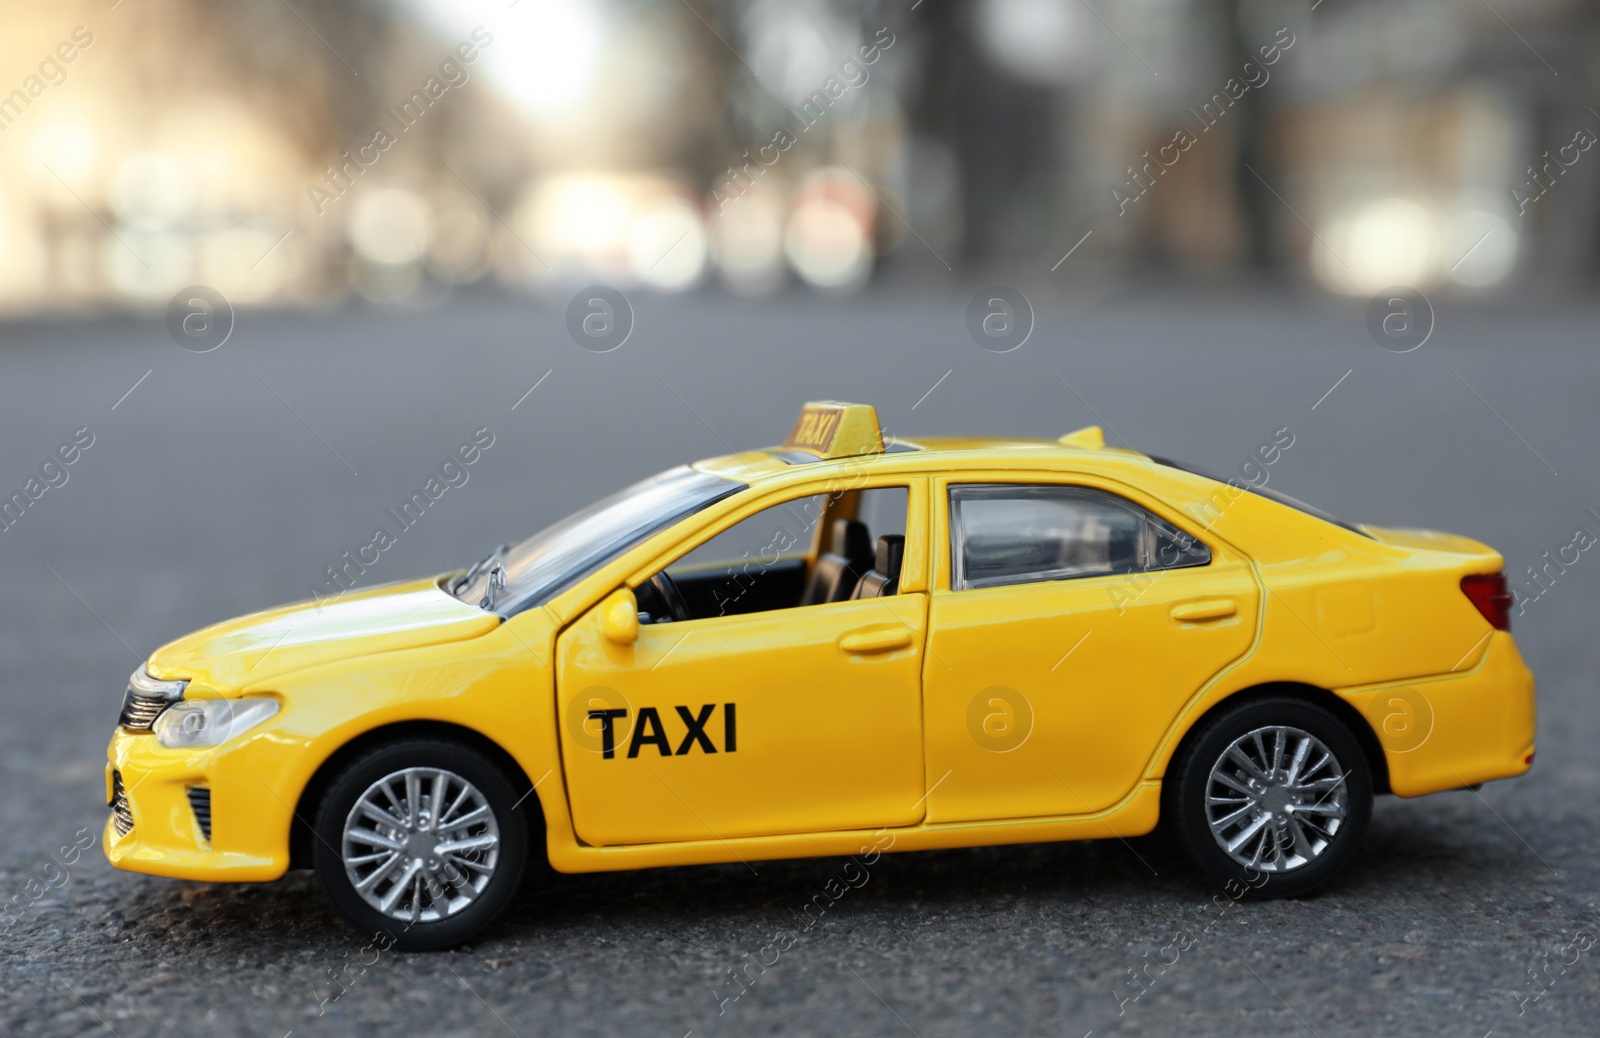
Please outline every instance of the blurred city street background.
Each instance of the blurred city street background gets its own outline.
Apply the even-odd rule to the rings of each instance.
[[[7,8],[0,44],[0,498],[38,486],[0,524],[1,902],[24,904],[0,935],[0,1034],[228,1035],[881,1034],[1590,1034],[1600,1009],[1600,848],[1595,560],[1549,565],[1580,529],[1600,536],[1600,300],[1597,295],[1600,13],[1573,0],[999,0],[865,4],[764,0],[402,2],[109,0]],[[495,445],[363,578],[374,583],[458,567],[633,480],[687,460],[780,440],[804,399],[869,401],[893,433],[1050,435],[1101,423],[1110,440],[1232,474],[1281,428],[1295,434],[1270,484],[1353,521],[1442,528],[1494,544],[1523,603],[1513,628],[1540,685],[1539,761],[1527,778],[1413,801],[1380,799],[1363,851],[1337,883],[1304,901],[1229,904],[1158,838],[893,856],[743,994],[729,976],[834,875],[835,860],[563,877],[532,887],[495,931],[454,953],[372,958],[305,873],[256,887],[190,883],[116,873],[91,845],[42,899],[29,895],[61,850],[103,826],[103,753],[127,674],[157,645],[207,623],[309,595],[476,428],[492,429]],[[74,441],[78,460],[50,477],[40,463]],[[1183,929],[1198,939],[1170,966],[1170,942]]]
[[[1313,0],[987,0],[943,4],[760,0],[701,1],[305,0],[158,0],[127,9],[97,0],[7,11],[0,69],[0,306],[19,315],[163,307],[179,288],[203,283],[238,305],[330,305],[355,298],[421,305],[468,284],[555,296],[594,281],[661,294],[707,287],[758,297],[796,287],[838,292],[963,269],[1049,268],[1087,233],[1070,279],[1145,271],[1213,278],[1252,269],[1358,296],[1395,284],[1468,293],[1586,287],[1594,283],[1597,162],[1592,74],[1600,20],[1577,0]]]

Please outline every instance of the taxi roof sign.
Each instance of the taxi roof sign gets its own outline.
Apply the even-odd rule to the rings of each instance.
[[[807,402],[782,446],[815,454],[822,459],[830,459],[884,453],[884,446],[881,431],[875,409],[869,405],[830,401]]]

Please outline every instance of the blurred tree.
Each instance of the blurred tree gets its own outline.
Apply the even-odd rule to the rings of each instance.
[[[1267,99],[1263,90],[1252,89],[1241,97],[1229,115],[1234,119],[1232,171],[1243,242],[1242,263],[1260,273],[1280,266],[1281,260],[1274,246],[1274,224],[1282,205],[1266,186],[1276,181],[1276,168],[1267,135]],[[1245,63],[1257,57],[1257,48],[1267,41],[1256,38],[1256,26],[1250,16],[1251,0],[1205,0],[1208,11],[1219,23],[1217,37],[1225,42],[1222,64],[1229,75],[1237,75]]]
[[[992,262],[1008,252],[1022,251],[1016,234],[1043,231],[1042,220],[1022,218],[1025,211],[1043,212],[1047,170],[1065,143],[1054,140],[1050,115],[1054,98],[1051,88],[1029,83],[1007,73],[980,47],[974,28],[977,3],[971,0],[925,4],[918,8],[919,74],[908,106],[912,130],[945,144],[955,154],[960,172],[960,196],[963,213],[959,260],[970,267]]]

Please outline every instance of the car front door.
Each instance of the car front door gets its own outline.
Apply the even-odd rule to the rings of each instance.
[[[1127,487],[1086,477],[1024,483],[1014,474],[995,473],[994,482],[941,481],[940,557],[931,607],[930,663],[926,675],[930,822],[1075,815],[1108,809],[1134,790],[1162,738],[1187,702],[1218,673],[1248,652],[1256,633],[1259,593],[1249,561],[1223,543],[1187,529],[1188,519]]]
[[[733,563],[730,586],[745,589],[738,603],[725,594],[688,595],[688,599],[720,602],[725,614],[641,624],[636,642],[620,645],[603,634],[603,602],[571,624],[557,640],[557,688],[563,760],[575,828],[582,841],[597,846],[690,841],[909,825],[922,819],[925,804],[921,688],[928,602],[926,481],[899,479],[905,491],[905,551],[897,594],[787,608],[765,593],[762,570],[770,565],[775,581],[799,596],[784,547],[804,542],[822,517],[799,507],[793,491],[753,502],[710,525],[690,548],[747,522],[776,529],[770,550]],[[684,581],[703,578],[705,562],[679,569]],[[647,597],[648,570],[629,583]],[[671,570],[683,550],[649,568]]]

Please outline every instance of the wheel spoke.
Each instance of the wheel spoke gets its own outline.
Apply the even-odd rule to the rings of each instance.
[[[1210,823],[1214,829],[1226,828],[1256,809],[1253,804],[1246,803],[1235,810],[1219,818],[1214,819]]]
[[[1254,793],[1246,784],[1240,782],[1224,771],[1214,771],[1211,776],[1211,781],[1234,790],[1248,797],[1253,797]]]
[[[1254,761],[1258,762],[1263,765],[1267,764],[1269,757],[1266,749],[1262,730],[1259,729],[1252,733],[1252,740],[1255,750]]]
[[[452,832],[479,823],[492,815],[492,809],[485,804],[467,813],[460,818],[451,821],[438,827],[439,832]]]
[[[391,871],[394,865],[403,860],[402,855],[397,852],[390,852],[388,859],[355,885],[358,892],[364,892],[372,888],[385,876]]]
[[[381,900],[378,906],[383,912],[388,913],[395,907],[401,897],[412,883],[412,879],[420,873],[420,866],[415,859],[409,861],[406,867],[390,888],[388,892]]]
[[[391,851],[401,851],[406,846],[404,842],[374,831],[365,829],[355,829],[347,831],[345,840],[359,842],[372,846],[384,848]]]
[[[401,819],[399,827],[404,829],[406,825],[403,818],[406,809],[403,803],[394,793],[391,783],[394,776],[390,776],[381,782],[381,789],[386,798],[397,813],[396,817]]]
[[[1267,777],[1266,773],[1252,760],[1251,760],[1237,744],[1230,748],[1226,756],[1252,777],[1264,781]],[[1218,773],[1214,773],[1213,778]]]
[[[364,799],[359,805],[359,810],[370,819],[384,825],[397,830],[403,830],[407,828],[406,822],[401,818],[379,806]]]
[[[430,801],[430,828],[434,831],[438,830],[448,782],[447,774],[443,771],[435,772]]]
[[[1301,777],[1302,784],[1313,775],[1317,774],[1320,770],[1331,762],[1333,762],[1333,758],[1331,753],[1324,752],[1322,758],[1304,771]]]
[[[451,885],[459,896],[471,901],[476,900],[479,894],[479,889],[473,884],[471,875],[457,868],[457,876],[449,878]]]
[[[408,829],[416,831],[418,824],[420,792],[420,780],[416,771],[408,770],[405,774],[406,820]]]
[[[1224,844],[1230,853],[1235,852],[1265,827],[1269,819],[1269,815],[1263,814],[1256,817],[1247,825],[1230,841]]]
[[[492,834],[484,834],[478,836],[448,841],[442,841],[435,847],[435,853],[442,857],[463,851],[480,850],[486,850],[497,846],[499,842],[499,836]]]
[[[1313,848],[1308,840],[1299,820],[1290,813],[1285,824],[1290,835],[1297,854],[1308,861],[1315,857],[1317,853]]]
[[[451,863],[477,872],[483,875],[492,875],[495,866],[485,864],[467,856],[459,855],[451,855],[449,859]]]
[[[1256,847],[1248,863],[1253,867],[1259,867],[1262,863],[1263,857],[1270,840],[1270,831],[1262,827],[1256,839]]]
[[[474,791],[471,786],[463,784],[463,787],[461,791],[447,809],[440,814],[441,822],[451,819],[455,813]]]
[[[1291,760],[1286,774],[1284,778],[1285,783],[1292,786],[1296,784],[1307,756],[1310,750],[1310,737],[1305,737],[1299,743]]]

